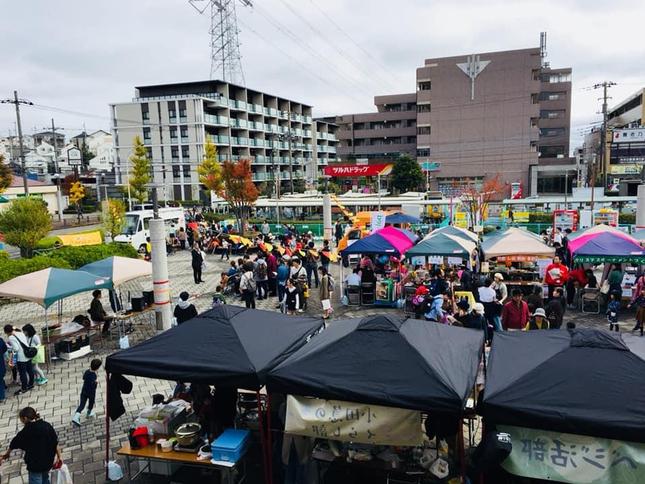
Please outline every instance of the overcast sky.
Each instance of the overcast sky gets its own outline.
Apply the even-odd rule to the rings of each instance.
[[[600,92],[584,89],[606,79],[618,83],[610,91],[615,103],[645,85],[645,45],[642,40],[642,23],[645,16],[645,3],[641,0],[615,0],[610,3],[598,0],[489,1],[463,0],[456,2],[422,0],[253,0],[254,9],[237,4],[244,75],[248,87],[312,104],[316,115],[372,111],[374,95],[415,91],[415,69],[427,58],[539,46],[539,31],[548,31],[548,59],[553,67],[573,67],[572,137],[575,145],[594,122],[600,120]],[[130,100],[135,85],[208,79],[210,70],[209,17],[198,13],[186,0],[113,0],[106,2],[67,0],[63,2],[2,0],[0,20],[0,99],[11,97],[14,89],[38,106],[22,108],[24,133],[48,127],[53,116],[68,136],[76,134],[85,126],[89,130],[109,128],[108,103]],[[12,105],[1,104],[0,109],[0,136],[15,130],[15,116]]]

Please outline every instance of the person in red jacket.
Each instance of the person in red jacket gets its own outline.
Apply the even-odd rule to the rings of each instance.
[[[521,290],[515,288],[512,292],[512,299],[503,306],[501,318],[502,318],[502,325],[505,330],[523,330],[529,320],[530,316],[528,305],[523,299]]]
[[[544,283],[548,285],[548,298],[551,299],[553,295],[553,290],[557,287],[563,287],[569,277],[568,269],[565,265],[561,263],[560,259],[557,255],[553,258],[553,262],[546,268],[544,279]]]

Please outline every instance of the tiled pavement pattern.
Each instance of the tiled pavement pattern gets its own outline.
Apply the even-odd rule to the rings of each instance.
[[[54,361],[47,372],[49,383],[33,390],[20,398],[12,395],[18,386],[9,385],[6,401],[0,405],[0,444],[4,452],[18,428],[17,412],[24,406],[32,406],[49,422],[56,428],[62,446],[64,459],[73,474],[75,483],[104,482],[105,433],[103,403],[104,380],[100,372],[97,396],[97,418],[91,421],[83,416],[83,425],[80,430],[69,422],[77,403],[83,373],[92,358],[99,357],[104,358],[115,349],[115,341],[103,348],[93,347],[95,353],[69,362]],[[220,272],[228,267],[227,262],[220,262],[219,256],[207,256],[207,269],[204,274],[205,283],[196,286],[193,281],[189,252],[173,254],[168,260],[173,302],[179,292],[185,290],[196,296],[194,302],[200,312],[210,307],[210,293],[214,291],[218,281]],[[171,382],[138,378],[133,378],[134,392],[123,399],[128,413],[110,425],[112,459],[117,457],[115,452],[125,439],[125,433],[137,413],[151,402],[151,395],[155,393],[169,393],[172,389]],[[10,323],[20,326],[29,322],[39,327],[44,321],[42,308],[34,304],[25,302],[0,305],[0,324]],[[27,482],[25,468],[19,453],[14,453],[13,457],[0,468],[1,482],[10,484]],[[70,320],[74,315],[87,312],[91,297],[88,293],[65,299],[63,317]],[[334,317],[356,317],[387,312],[400,312],[396,309],[341,307],[336,300]],[[604,315],[583,315],[577,312],[568,311],[564,321],[573,320],[580,326],[595,327],[605,327]],[[146,316],[135,324],[136,330],[130,337],[131,345],[153,333]],[[134,281],[121,288],[124,295],[128,290],[135,294],[151,285],[145,281]],[[312,315],[320,314],[318,292],[313,288],[307,312]],[[276,298],[256,302],[258,309],[275,310]],[[234,304],[242,304],[236,299],[228,302]],[[105,308],[109,306],[105,296],[104,302]],[[623,325],[631,327],[631,321]],[[8,373],[5,380],[11,381]],[[338,279],[336,267],[333,271]]]

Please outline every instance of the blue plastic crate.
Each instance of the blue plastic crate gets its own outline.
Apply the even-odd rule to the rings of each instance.
[[[237,462],[244,453],[250,441],[250,431],[246,430],[226,429],[211,445],[212,459],[216,461]]]

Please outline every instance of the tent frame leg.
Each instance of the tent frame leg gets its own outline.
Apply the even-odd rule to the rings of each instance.
[[[109,383],[110,375],[106,370],[106,377],[105,400],[105,421],[106,439],[105,462],[105,476],[106,482],[108,479],[108,464],[110,460],[110,430],[109,407]]]
[[[261,446],[263,463],[264,479],[265,484],[270,484],[269,478],[269,474],[267,460],[267,444],[265,436],[265,431],[263,414],[261,396],[259,389],[256,393],[258,408],[258,424],[260,435]]]
[[[269,483],[273,484],[273,471],[272,467],[273,461],[272,435],[271,418],[271,398],[270,394],[267,389],[267,410],[266,408],[267,416],[267,457],[269,477]]]

